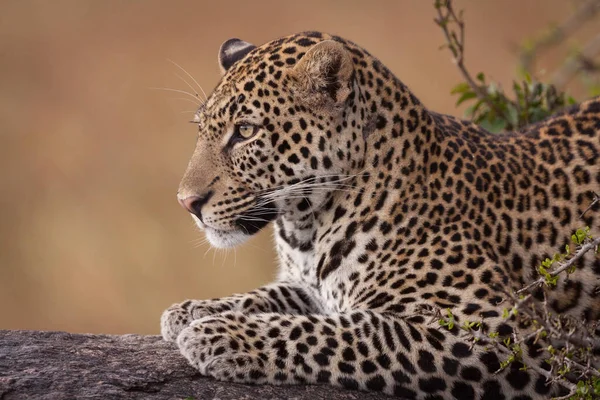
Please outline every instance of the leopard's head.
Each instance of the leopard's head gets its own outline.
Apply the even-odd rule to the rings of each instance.
[[[191,214],[199,227],[204,230],[209,241],[214,247],[232,247],[244,241],[280,215],[297,218],[322,206],[327,196],[360,162],[364,144],[360,135],[360,113],[354,101],[358,95],[351,56],[343,43],[304,35],[295,35],[257,47],[238,39],[227,40],[219,50],[219,62],[223,76],[219,84],[194,116],[199,128],[197,144],[179,188],[178,200]]]

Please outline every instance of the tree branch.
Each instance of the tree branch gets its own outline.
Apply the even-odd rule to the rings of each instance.
[[[505,112],[493,101],[492,102],[485,87],[476,83],[464,64],[465,40],[465,25],[462,16],[462,12],[457,15],[453,7],[452,0],[436,0],[435,6],[438,16],[434,21],[443,31],[446,41],[446,45],[452,53],[454,58],[454,62],[468,84],[479,99],[485,102],[490,109],[493,110],[496,116],[504,120],[509,120]],[[458,26],[458,32],[451,30],[449,26],[452,22]],[[517,104],[506,98],[505,101],[510,103],[516,108]]]
[[[593,208],[596,204],[600,202],[600,196],[598,193],[594,192],[592,192],[593,199],[591,203],[583,212],[580,216],[579,218],[582,219],[589,210]]]
[[[521,52],[520,59],[521,66],[527,71],[531,71],[533,66],[533,62],[537,54],[545,49],[558,45],[596,16],[600,11],[600,0],[585,0],[574,12],[559,25],[551,29],[549,33],[536,40],[526,49]]]
[[[578,72],[587,68],[589,71],[595,57],[600,54],[600,33],[587,42],[584,46],[581,51],[574,56],[567,59],[567,60],[554,74],[551,80],[552,84],[559,89],[564,88],[573,78]]]
[[[593,240],[588,241],[578,248],[572,257],[565,262],[561,263],[559,267],[551,271],[548,271],[551,276],[556,276],[570,268],[589,251],[597,248],[600,244],[600,237]],[[517,294],[520,294],[529,290],[536,286],[542,286],[546,281],[546,277],[541,277],[536,280],[530,283],[521,289],[517,291]]]

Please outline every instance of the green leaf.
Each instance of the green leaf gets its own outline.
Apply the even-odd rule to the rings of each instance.
[[[584,229],[579,229],[571,236],[572,240],[575,244],[580,245],[588,238],[589,231],[589,227],[588,230]]]
[[[458,84],[451,90],[451,94],[464,93],[471,90],[470,86],[465,82],[463,82]]]
[[[538,108],[531,108],[530,111],[530,122],[533,123],[538,122],[545,119],[549,114],[549,112],[541,107],[536,107]]]
[[[478,73],[476,77],[478,81],[483,82],[481,83],[485,84],[485,76],[483,72],[479,72],[481,73]]]
[[[519,84],[517,81],[513,82],[513,91],[515,92],[517,99],[520,104],[522,104],[524,103],[524,99],[525,97],[523,89]]]
[[[500,132],[506,128],[507,122],[498,118],[497,118],[492,121],[486,120],[481,121],[480,126],[488,131],[492,133],[496,133]]]
[[[464,101],[475,98],[478,96],[473,92],[464,92],[457,101],[456,106],[461,105]]]
[[[508,121],[513,128],[515,128],[519,126],[519,121],[518,112],[516,108],[516,107],[511,104],[507,104],[507,115]]]
[[[470,106],[465,110],[464,115],[467,117],[471,118],[475,118],[475,116],[478,111],[481,107],[481,106],[485,104],[483,100],[478,100],[476,103]]]

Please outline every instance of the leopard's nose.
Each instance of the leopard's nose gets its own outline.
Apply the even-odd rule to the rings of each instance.
[[[182,207],[192,214],[193,214],[202,220],[202,216],[201,211],[202,208],[208,201],[213,194],[213,191],[210,191],[201,196],[193,195],[182,199],[178,197],[178,200]]]

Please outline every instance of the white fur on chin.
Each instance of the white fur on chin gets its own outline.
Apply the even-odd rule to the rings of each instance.
[[[205,230],[205,234],[209,242],[213,247],[220,248],[231,248],[241,244],[245,242],[250,236],[239,231],[227,231],[217,230],[212,228],[206,227]]]
[[[211,245],[216,248],[231,248],[241,244],[248,240],[251,236],[237,230],[227,231],[213,228],[206,225],[199,220],[196,216],[192,215],[195,222],[198,227],[205,232],[206,237]]]

